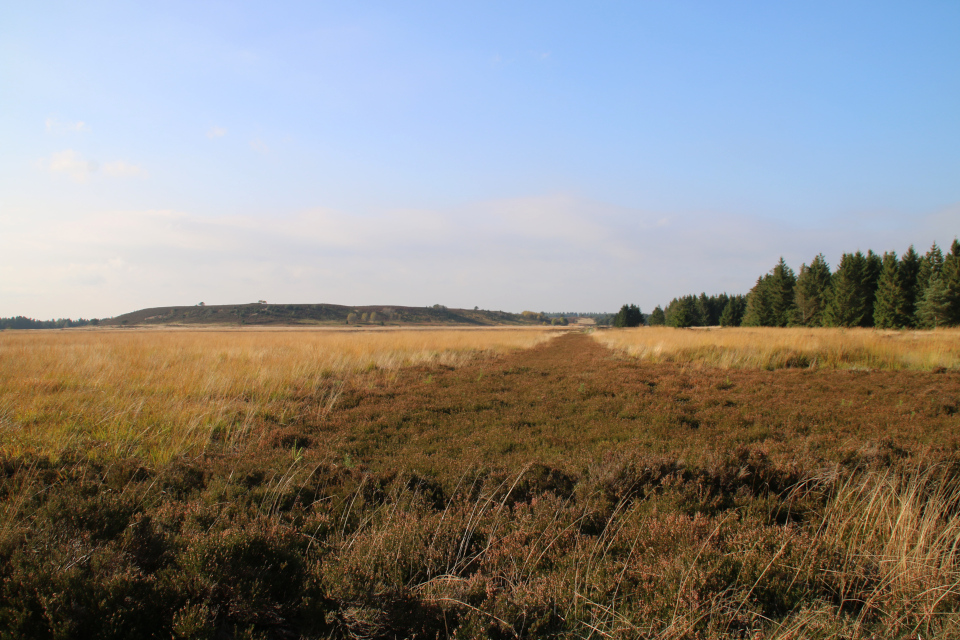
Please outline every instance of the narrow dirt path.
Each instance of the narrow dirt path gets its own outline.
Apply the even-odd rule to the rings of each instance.
[[[696,460],[721,450],[728,452],[743,447],[762,450],[764,455],[792,460],[799,452],[828,460],[856,454],[868,443],[893,438],[898,448],[960,447],[959,417],[940,407],[945,397],[960,400],[960,383],[955,377],[916,373],[694,369],[676,365],[648,365],[616,355],[585,334],[570,332],[534,348],[456,368],[424,367],[401,370],[395,380],[349,390],[325,423],[315,428],[327,436],[320,438],[353,461],[384,467],[437,469],[468,465],[521,465],[536,461],[552,465],[588,465],[607,455],[635,452]]]

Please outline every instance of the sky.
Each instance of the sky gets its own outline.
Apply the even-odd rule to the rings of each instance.
[[[913,2],[699,2],[655,0],[576,2],[12,2],[0,4],[0,317],[106,317],[153,306],[254,302],[471,307],[517,311],[613,311],[630,302],[646,311],[686,293],[744,293],[783,256],[795,270],[821,252],[833,266],[844,252],[925,250],[935,241],[947,247],[960,232],[960,4],[956,0]]]

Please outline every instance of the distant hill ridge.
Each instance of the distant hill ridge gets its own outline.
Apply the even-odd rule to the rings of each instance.
[[[455,325],[535,325],[550,321],[544,315],[527,312],[522,314],[474,309],[450,309],[442,305],[427,307],[383,306],[349,306],[330,304],[281,304],[252,303],[248,304],[179,306],[147,308],[101,321],[104,326],[186,324],[300,325]]]

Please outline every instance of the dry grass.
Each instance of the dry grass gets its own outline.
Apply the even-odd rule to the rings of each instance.
[[[355,333],[179,331],[111,332],[0,334],[0,417],[0,638],[100,637],[105,638],[630,638],[692,640],[960,637],[960,467],[957,460],[960,381],[954,373],[755,370],[644,363],[617,357],[583,334],[572,334],[492,359],[478,356],[546,340],[548,333],[470,332],[441,345],[442,332]],[[180,446],[191,454],[157,465]]]
[[[797,367],[840,369],[916,370],[960,369],[960,330],[914,331],[887,331],[868,329],[802,328],[757,328],[677,329],[666,327],[641,327],[641,328],[598,332],[593,334],[596,339],[609,348],[652,363],[670,362],[727,368],[749,368],[774,369]]]
[[[384,379],[400,368],[417,365],[457,366],[474,359],[539,344],[556,333],[534,329],[492,330],[310,331],[210,331],[8,331],[0,335],[0,454],[19,455],[27,452],[54,455],[69,448],[116,455],[138,455],[158,463],[179,455],[200,453],[212,445],[232,450],[264,432],[264,423],[282,425],[301,418],[320,419],[333,408],[343,388],[363,372],[379,372]]]

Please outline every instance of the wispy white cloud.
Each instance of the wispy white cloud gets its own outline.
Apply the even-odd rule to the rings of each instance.
[[[225,136],[227,133],[227,129],[217,126],[213,126],[206,132],[206,138],[213,139]]]
[[[63,151],[53,153],[50,157],[41,159],[37,164],[41,169],[54,173],[65,174],[77,183],[84,183],[93,175],[98,172],[101,166],[97,161],[85,159],[81,154],[71,148]],[[121,161],[115,161],[102,164],[103,174],[109,177],[130,177],[145,176],[146,172],[141,166]]]
[[[68,122],[61,121],[55,118],[50,117],[45,120],[46,131],[49,133],[79,133],[88,132],[92,129],[88,124],[82,121]]]
[[[139,165],[131,164],[123,161],[107,162],[103,166],[103,172],[107,175],[113,177],[131,177],[146,176],[146,171]]]
[[[97,170],[98,166],[95,161],[84,159],[79,153],[71,149],[53,153],[49,158],[41,159],[39,163],[40,167],[51,172],[67,174],[72,179],[77,182],[84,182]]]
[[[271,150],[263,140],[258,137],[251,140],[249,144],[251,148],[256,152],[264,155],[269,154]]]
[[[363,216],[321,207],[289,216],[206,216],[180,211],[125,211],[77,216],[53,225],[33,222],[29,216],[0,217],[0,315],[106,315],[160,304],[190,304],[198,300],[225,303],[263,298],[280,302],[330,302],[348,304],[445,304],[452,306],[547,310],[614,310],[626,302],[638,303],[644,311],[685,293],[744,292],[783,255],[794,269],[821,251],[835,265],[841,252],[869,248],[902,252],[911,241],[922,251],[934,240],[948,245],[956,232],[957,206],[916,218],[896,229],[835,223],[829,228],[801,228],[774,221],[714,212],[647,212],[563,194],[482,202],[447,210],[399,209]]]

